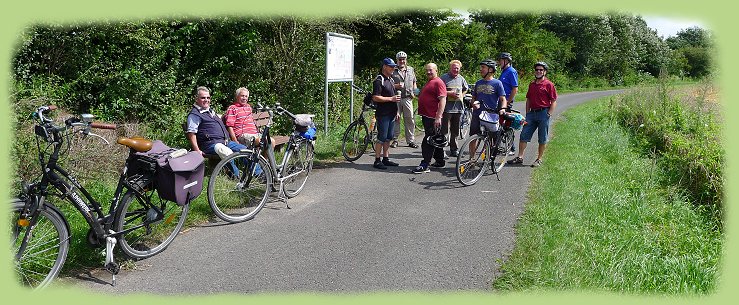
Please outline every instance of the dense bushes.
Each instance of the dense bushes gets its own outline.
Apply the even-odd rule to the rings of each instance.
[[[719,110],[713,85],[709,83],[693,86],[676,88],[662,81],[657,87],[653,88],[635,90],[612,101],[612,110],[619,122],[630,130],[646,153],[653,154],[661,168],[666,171],[670,184],[679,185],[687,192],[687,196],[696,204],[710,209],[720,220],[724,191],[724,175],[725,153],[721,141],[722,133]]]

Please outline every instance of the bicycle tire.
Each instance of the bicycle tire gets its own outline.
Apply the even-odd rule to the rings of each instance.
[[[349,125],[344,133],[342,140],[342,154],[346,160],[352,162],[357,160],[364,154],[369,143],[370,136],[367,125],[363,122],[359,121],[355,121]]]
[[[259,155],[256,158],[259,170],[250,166],[254,161],[253,152],[239,152],[221,160],[214,168],[208,183],[207,194],[209,204],[215,215],[222,220],[232,223],[242,222],[252,219],[263,207],[268,199],[272,183],[272,170],[269,164],[263,156]],[[233,162],[239,171],[235,176],[232,171],[226,164]]]
[[[18,282],[24,286],[35,289],[41,289],[47,286],[57,277],[63,266],[69,250],[69,230],[63,215],[48,202],[45,207],[41,210],[36,224],[31,230],[31,234],[25,249],[19,259],[14,259],[15,270]],[[12,202],[12,214],[10,219],[11,233],[12,253],[17,254],[29,228],[23,225],[21,221],[25,203],[16,197]]]
[[[152,190],[140,197],[136,196],[134,190],[128,190],[123,196],[117,209],[113,229],[117,232],[123,232],[117,240],[123,253],[134,259],[144,259],[162,252],[177,236],[183,226],[189,210],[189,204],[182,205],[160,198],[157,192]],[[141,198],[147,198],[146,202]]]
[[[459,139],[462,140],[466,138],[469,134],[470,127],[471,123],[472,111],[469,109],[464,109],[460,118],[460,128]]]
[[[283,192],[287,198],[292,198],[298,195],[304,187],[313,165],[314,148],[311,142],[307,140],[302,140],[297,143],[295,148],[291,150],[286,157],[285,165],[282,169],[282,177],[291,177],[283,180]]]
[[[494,156],[492,162],[491,167],[494,173],[499,173],[508,161],[508,154],[511,150],[513,145],[513,138],[514,134],[513,129],[508,128],[510,129],[506,129],[500,134],[501,138],[497,144],[494,151],[496,152]]]
[[[466,186],[474,185],[484,174],[489,158],[489,142],[486,136],[474,135],[467,138],[459,148],[455,168],[456,176],[459,182]],[[476,146],[476,150],[474,152],[470,152],[469,145],[472,141],[476,141],[479,140]]]

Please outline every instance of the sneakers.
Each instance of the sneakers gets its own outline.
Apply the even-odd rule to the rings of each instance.
[[[507,163],[510,164],[521,164],[523,163],[523,159],[521,157],[517,157],[513,159],[508,161]]]
[[[399,164],[395,162],[391,161],[387,158],[383,158],[382,163],[383,165],[388,166],[398,166]]]
[[[513,150],[512,150],[508,152],[508,156],[512,156],[516,155],[516,152]]]
[[[418,144],[414,143],[416,142],[411,142],[407,144],[409,145],[408,146],[412,148],[417,148],[419,147]]]
[[[536,159],[531,165],[531,167],[537,167],[541,166],[542,162],[542,160],[538,159]]]
[[[390,146],[392,148],[396,148],[398,146],[398,142],[397,140],[393,140]]]
[[[422,162],[419,166],[414,169],[414,173],[429,173],[430,171],[428,165]]]
[[[442,162],[438,161],[437,161],[432,164],[429,166],[436,167],[440,168],[445,166],[445,162],[441,161]]]
[[[449,156],[452,157],[458,157],[458,153],[457,150],[451,150]]]
[[[388,168],[380,161],[380,160],[376,160],[373,165],[374,168],[384,170]]]

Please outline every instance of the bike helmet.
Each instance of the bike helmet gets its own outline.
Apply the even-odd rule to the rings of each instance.
[[[497,63],[494,60],[490,59],[486,59],[482,61],[481,60],[480,65],[484,65],[489,67],[494,69],[493,70],[495,71],[497,67]]]
[[[399,51],[396,55],[396,59],[405,58],[407,58],[407,54],[403,51]]]
[[[510,53],[506,52],[501,52],[497,57],[498,60],[503,59],[507,59],[509,62],[512,61],[512,57]]]
[[[548,71],[548,66],[546,62],[540,61],[541,62],[537,62],[534,64],[534,68],[537,68],[535,67],[539,66],[543,67],[545,71]]]
[[[443,134],[439,133],[436,133],[438,134],[427,136],[426,139],[425,139],[427,143],[436,148],[438,148],[442,149],[447,146],[448,142],[448,140]]]
[[[521,114],[515,113],[509,113],[505,114],[506,123],[512,128],[516,130],[520,130],[526,123],[525,119]]]

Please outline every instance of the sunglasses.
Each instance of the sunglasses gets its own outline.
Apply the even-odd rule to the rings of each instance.
[[[543,69],[535,69],[535,71],[546,71]]]

